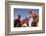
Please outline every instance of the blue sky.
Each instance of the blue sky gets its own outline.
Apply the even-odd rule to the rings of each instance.
[[[19,8],[14,8],[14,17],[18,16],[20,13],[22,14],[21,17],[22,18],[28,17],[29,9],[25,9]],[[32,11],[34,11],[38,16],[39,14],[39,9],[32,9]]]

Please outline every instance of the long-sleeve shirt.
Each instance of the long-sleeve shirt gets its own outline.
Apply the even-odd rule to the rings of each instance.
[[[29,22],[29,27],[31,27],[31,22],[32,24],[33,19],[34,18],[30,17]]]

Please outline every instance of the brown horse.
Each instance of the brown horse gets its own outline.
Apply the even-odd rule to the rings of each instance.
[[[28,27],[29,23],[28,25],[28,19],[27,18],[20,21],[17,21],[16,26],[17,27],[19,27],[23,25],[25,23]]]
[[[33,21],[31,25],[32,27],[36,27],[39,20],[39,16],[35,16],[34,18],[33,16]]]
[[[28,19],[24,19],[20,21],[17,21],[16,27],[19,27],[23,25],[24,23],[28,26],[29,26],[29,22]],[[40,17],[36,16],[32,18],[34,19],[33,20],[31,25],[32,27],[36,27],[39,20],[39,18]]]

